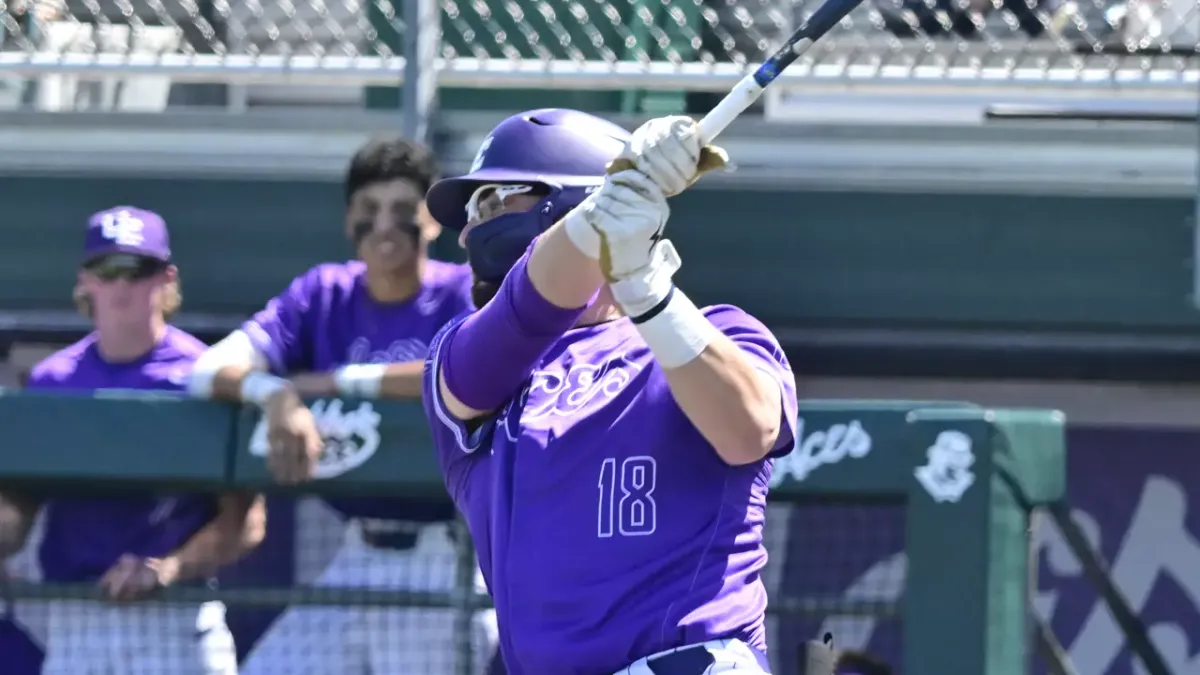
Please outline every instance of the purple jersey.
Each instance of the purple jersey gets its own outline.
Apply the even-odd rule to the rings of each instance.
[[[45,504],[47,529],[38,555],[45,580],[55,582],[78,582],[98,580],[124,553],[147,557],[163,557],[176,551],[217,514],[216,500],[214,496],[145,494],[109,498],[50,498]],[[95,333],[42,361],[32,370],[27,388],[34,390],[54,390],[66,393],[84,393],[100,389],[128,389],[182,391],[192,364],[205,347],[196,337],[170,326],[162,340],[142,358],[129,363],[109,363],[99,354]],[[172,440],[163,438],[164,452],[170,452]]]
[[[424,398],[447,487],[468,522],[484,575],[496,603],[503,656],[512,675],[599,675],[613,672],[655,652],[717,638],[738,637],[757,649],[765,649],[763,618],[767,597],[759,574],[767,559],[761,536],[772,462],[768,460],[735,468],[724,463],[676,405],[660,368],[629,319],[569,330],[540,362],[520,393],[486,423],[469,429],[451,418],[438,397],[434,378],[447,339],[463,321],[453,322],[435,341],[426,369]],[[786,420],[773,456],[785,454],[793,448],[797,411],[795,380],[780,346],[763,324],[733,306],[706,307],[704,315],[780,385]]]
[[[425,359],[432,339],[447,322],[471,309],[471,277],[468,267],[436,261],[426,261],[420,290],[412,299],[387,305],[371,299],[365,284],[365,265],[357,261],[342,264],[320,264],[294,280],[286,290],[243,325],[243,329],[279,376],[300,372],[326,372],[351,363],[395,363]],[[422,500],[354,498],[328,498],[327,503],[347,517],[420,521],[450,520],[454,509]]]

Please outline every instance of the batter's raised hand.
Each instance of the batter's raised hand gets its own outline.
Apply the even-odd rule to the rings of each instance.
[[[127,554],[120,557],[99,581],[99,587],[106,598],[114,602],[129,602],[145,598],[160,589],[174,582],[178,572],[178,566],[172,558],[146,558],[134,555]]]
[[[291,485],[307,481],[312,477],[324,448],[324,444],[312,413],[294,390],[288,388],[275,393],[264,406],[269,449],[267,457],[267,467],[279,483]]]
[[[661,239],[670,211],[662,190],[649,178],[638,170],[626,170],[607,177],[603,185],[566,216],[564,225],[570,238],[583,253],[599,261],[603,273],[610,282],[620,279],[648,265],[654,245]]]
[[[728,163],[728,156],[720,147],[703,145],[696,121],[687,116],[667,116],[650,120],[636,129],[620,156],[610,165],[610,174],[630,168],[638,170],[649,178],[669,197],[678,194],[687,188],[703,173],[724,166]]]

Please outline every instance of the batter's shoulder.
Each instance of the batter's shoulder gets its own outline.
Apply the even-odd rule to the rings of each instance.
[[[787,365],[787,359],[778,339],[769,328],[758,319],[740,308],[732,305],[723,304],[705,307],[701,311],[717,329],[736,343],[744,346],[752,344],[762,349],[772,360]]]
[[[39,388],[70,387],[78,383],[84,375],[84,364],[97,339],[93,332],[73,344],[54,353],[38,362],[31,370],[27,385],[30,388]]]
[[[474,311],[464,311],[453,317],[438,329],[430,343],[427,359],[427,365],[438,361],[440,357],[440,352],[449,336],[457,330]]]
[[[749,329],[770,334],[769,329],[758,319],[744,310],[736,306],[728,304],[718,304],[704,307],[700,310],[713,325],[723,329],[727,327]]]

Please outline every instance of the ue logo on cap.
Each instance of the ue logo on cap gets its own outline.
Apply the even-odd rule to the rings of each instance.
[[[122,246],[142,246],[145,240],[143,232],[145,225],[143,221],[135,217],[128,211],[121,211],[114,213],[106,213],[101,220],[101,233],[104,238]]]
[[[486,152],[492,144],[493,140],[493,136],[488,136],[482,143],[478,151],[470,168],[469,173],[473,173],[481,168],[484,161]]]

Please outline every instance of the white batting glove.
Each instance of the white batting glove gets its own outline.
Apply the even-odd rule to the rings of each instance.
[[[627,316],[634,318],[644,316],[667,298],[673,286],[672,277],[681,268],[681,259],[670,240],[663,239],[656,243],[645,266],[609,284],[616,302],[624,311]]]
[[[668,116],[650,120],[635,130],[623,151],[613,163],[613,169],[635,168],[653,180],[668,197],[678,194],[686,189],[703,173],[726,165],[729,159],[722,149],[702,144],[697,121],[685,116]]]
[[[599,261],[606,278],[610,281],[623,278],[647,266],[655,243],[660,240],[670,213],[663,191],[650,179],[636,170],[625,170],[609,176],[603,185],[564,218],[564,226],[569,237],[579,250],[589,257]]]

